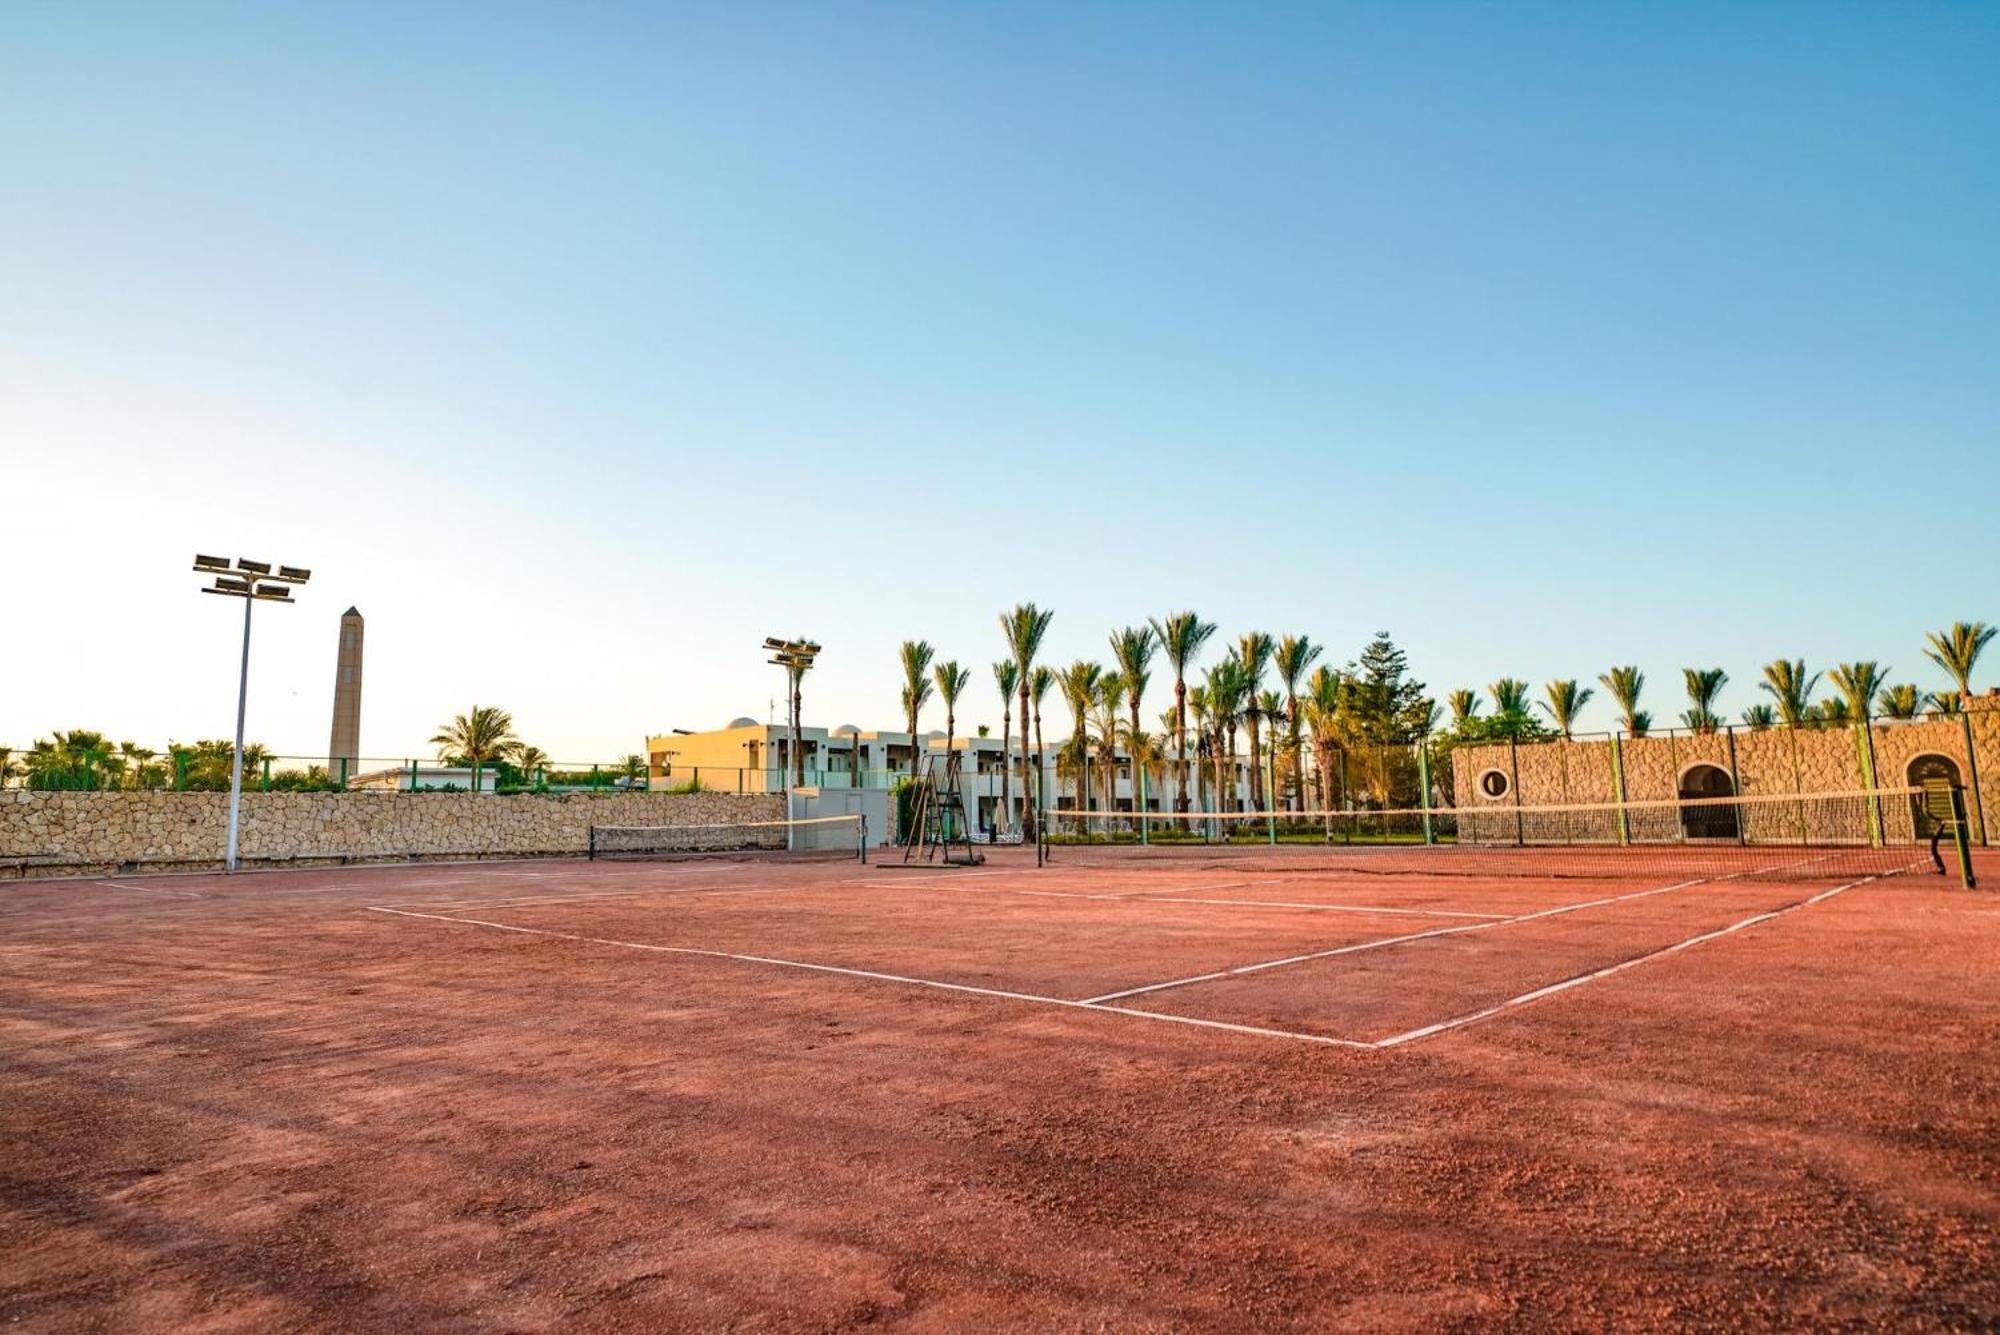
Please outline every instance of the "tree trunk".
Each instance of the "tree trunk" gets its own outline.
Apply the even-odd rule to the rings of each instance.
[[[1012,762],[1011,751],[1011,699],[1003,708],[1003,737],[1002,764],[1003,790],[1000,811],[1000,822],[1002,827],[1012,824],[1011,795]]]
[[[1249,748],[1249,793],[1251,810],[1262,810],[1267,799],[1263,791],[1261,761],[1261,744],[1258,712],[1254,708],[1246,714]]]
[[[1188,788],[1189,777],[1186,750],[1186,689],[1184,677],[1177,671],[1175,684],[1176,702],[1177,785],[1176,810],[1184,814],[1190,810]]]
[[[1024,721],[1022,823],[1023,836],[1027,841],[1036,839],[1038,816],[1034,808],[1039,799],[1038,787],[1030,782],[1029,767],[1032,762],[1025,736],[1029,715],[1029,665],[1024,662],[1020,664],[1019,702],[1021,713]],[[1039,734],[1035,751],[1039,754]]]

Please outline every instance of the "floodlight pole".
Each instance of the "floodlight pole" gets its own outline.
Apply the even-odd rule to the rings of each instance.
[[[232,762],[226,857],[226,870],[233,873],[238,867],[238,845],[243,754],[247,701],[247,682],[253,597],[243,597],[244,615],[239,680],[239,692]]]
[[[244,601],[244,622],[239,668],[239,690],[232,762],[225,867],[231,873],[238,869],[243,754],[247,707],[247,680],[252,619],[252,603],[258,599],[289,604],[291,587],[306,585],[312,573],[308,569],[279,565],[274,572],[271,564],[238,557],[233,568],[226,558],[196,555],[193,568],[197,574],[216,576],[213,585],[200,592],[240,598]]]

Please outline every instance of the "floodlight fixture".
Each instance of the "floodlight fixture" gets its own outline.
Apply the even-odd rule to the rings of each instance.
[[[201,589],[201,593],[240,598],[245,602],[234,754],[232,764],[229,814],[225,866],[232,873],[238,866],[242,774],[252,605],[258,600],[292,605],[291,586],[305,584],[311,575],[308,568],[279,566],[274,576],[272,564],[238,557],[232,569],[228,559],[199,554],[194,557],[194,569],[197,573],[218,575],[212,586]]]

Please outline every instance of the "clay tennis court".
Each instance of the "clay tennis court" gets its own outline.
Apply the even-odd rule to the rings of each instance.
[[[1924,874],[1863,878],[1489,875],[1354,871],[1302,857],[1054,859],[1002,848],[978,869],[927,872],[835,861],[521,862],[18,883],[0,889],[0,1318],[28,1329],[528,1329],[1109,1327],[1816,1326],[1991,1328],[2000,1315],[2000,898]]]

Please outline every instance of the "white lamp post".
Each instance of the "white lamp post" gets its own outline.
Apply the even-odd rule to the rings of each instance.
[[[310,570],[280,565],[274,572],[271,564],[238,558],[233,568],[226,558],[196,555],[193,569],[197,573],[217,576],[213,585],[200,592],[244,599],[244,619],[226,851],[226,869],[231,872],[237,869],[247,685],[252,605],[259,600],[291,604],[290,588],[308,582]]]

